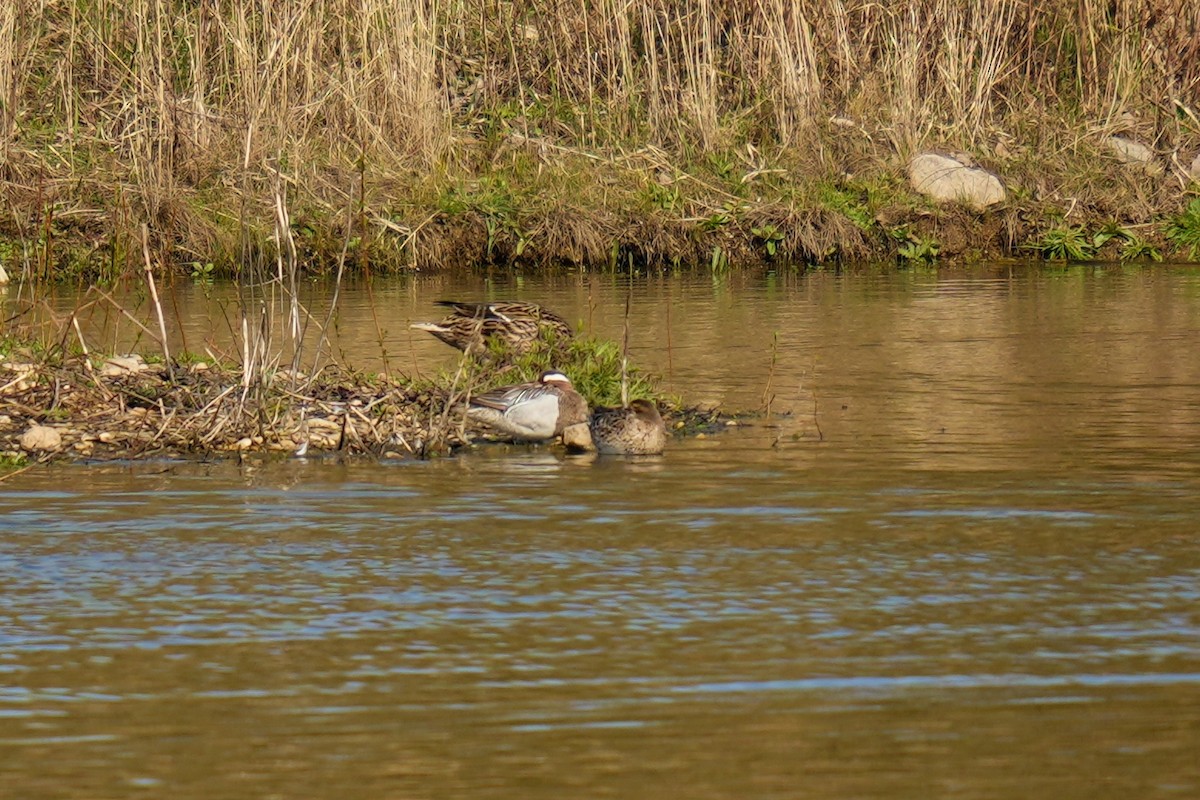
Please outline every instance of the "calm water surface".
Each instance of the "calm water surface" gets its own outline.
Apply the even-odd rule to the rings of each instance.
[[[772,414],[706,439],[675,440],[663,459],[570,459],[552,449],[490,447],[427,463],[314,460],[51,466],[0,482],[0,798],[795,798],[1196,798],[1200,787],[1200,272],[1180,268],[699,279],[676,277],[637,280],[631,316],[632,355],[685,397],[753,410],[770,397]],[[344,294],[334,343],[357,367],[427,373],[454,362],[449,348],[409,333],[408,322],[438,318],[434,298],[519,297],[547,302],[604,336],[620,338],[626,288],[618,278],[576,277],[542,281],[418,279],[352,287]],[[229,294],[177,287],[184,339],[220,349],[230,339],[210,324]],[[312,286],[308,303],[319,312],[324,287]]]

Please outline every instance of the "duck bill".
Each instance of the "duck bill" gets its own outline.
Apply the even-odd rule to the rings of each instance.
[[[568,426],[562,430],[562,442],[570,451],[594,451],[595,447],[591,436],[589,426],[585,421]]]

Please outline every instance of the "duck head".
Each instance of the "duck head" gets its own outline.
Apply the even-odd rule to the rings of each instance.
[[[656,424],[661,423],[661,417],[656,404],[652,401],[645,399],[638,398],[631,401],[629,407],[638,417],[646,421]]]
[[[563,373],[557,370],[546,370],[539,377],[539,382],[546,384],[553,384],[564,385],[568,387],[572,386],[570,379]]]

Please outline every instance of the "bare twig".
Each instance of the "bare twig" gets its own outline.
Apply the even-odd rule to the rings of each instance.
[[[157,317],[161,336],[160,341],[164,356],[164,360],[169,371],[171,370],[171,362],[164,317],[153,275],[152,262],[150,252],[148,227],[144,222],[141,228],[145,274],[151,295],[152,301]]]
[[[621,401],[623,407],[628,407],[629,403],[628,390],[628,359],[630,324],[630,312],[632,292],[632,281],[630,281],[627,291],[625,302],[623,328],[621,370]]]

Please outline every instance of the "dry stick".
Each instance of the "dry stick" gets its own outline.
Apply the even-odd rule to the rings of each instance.
[[[363,421],[367,425],[376,441],[380,441],[381,439],[378,429],[370,419],[358,408],[351,406],[347,406],[350,412]]]
[[[85,366],[89,374],[93,381],[100,390],[106,400],[110,400],[112,395],[99,379],[95,372],[90,360],[90,354],[84,338],[76,315],[72,314],[71,320],[76,333],[83,353]]]
[[[164,318],[153,275],[149,244],[148,227],[144,222],[141,227],[145,272],[157,318],[161,335],[160,342],[168,372],[171,372],[170,357]]]
[[[628,363],[629,333],[630,329],[629,322],[632,291],[632,282],[631,280],[627,292],[624,313],[623,340],[622,347],[621,374],[621,399],[622,407],[628,407],[629,403],[628,392]]]
[[[671,308],[673,304],[670,295],[670,289],[668,283],[668,301],[666,304],[666,327],[667,345],[668,367],[667,374],[669,382],[673,382],[673,354],[671,324]]]
[[[303,328],[300,317],[301,307],[299,302],[297,280],[298,258],[294,238],[291,232],[290,216],[287,209],[279,170],[275,169],[274,203],[276,218],[276,236],[279,248],[277,256],[280,285],[288,296],[289,308],[287,323],[292,340],[293,354],[291,369],[293,384],[301,363],[303,348]],[[284,284],[285,266],[287,282]]]
[[[382,365],[385,373],[391,374],[385,343],[384,332],[380,325],[373,287],[373,281],[370,266],[370,243],[368,233],[365,198],[366,152],[365,142],[359,141],[359,223],[361,266],[366,279],[367,296],[376,333],[376,339],[380,347]]]
[[[457,398],[456,393],[459,382],[463,375],[468,360],[470,356],[464,351],[459,360],[459,364],[449,390],[442,411],[440,420],[435,423],[431,420],[427,444],[443,439],[448,428],[448,422],[450,414],[455,405]],[[469,403],[472,388],[469,381],[462,393],[464,402]],[[465,430],[465,415],[461,427]]]
[[[818,397],[815,389],[813,392],[813,407],[812,416],[813,422],[818,434],[818,441],[823,441],[823,433],[820,426],[818,416]]]
[[[144,451],[160,439],[171,423],[177,414],[178,409],[172,409],[165,417],[161,425],[155,433],[142,449]],[[164,409],[160,399],[160,414]]]
[[[770,417],[774,396],[771,392],[774,374],[778,359],[778,331],[774,332],[771,351],[771,358],[767,380],[762,397],[762,404],[764,408],[766,418]]]
[[[332,323],[339,299],[348,251],[350,245],[353,219],[353,211],[352,206],[348,205],[346,231],[342,249],[339,255],[334,290],[325,320],[320,333],[313,362],[313,369],[306,390],[310,390],[321,368],[320,362],[325,347],[329,344],[328,337],[328,331]],[[332,361],[332,352],[329,357]]]
[[[123,307],[121,306],[119,302],[101,289],[94,287],[92,288],[105,299],[109,301],[118,311],[132,322],[148,336],[155,339],[155,335],[146,326]]]
[[[36,466],[43,462],[37,462],[5,474],[0,475],[0,482],[2,482],[32,469]]]

